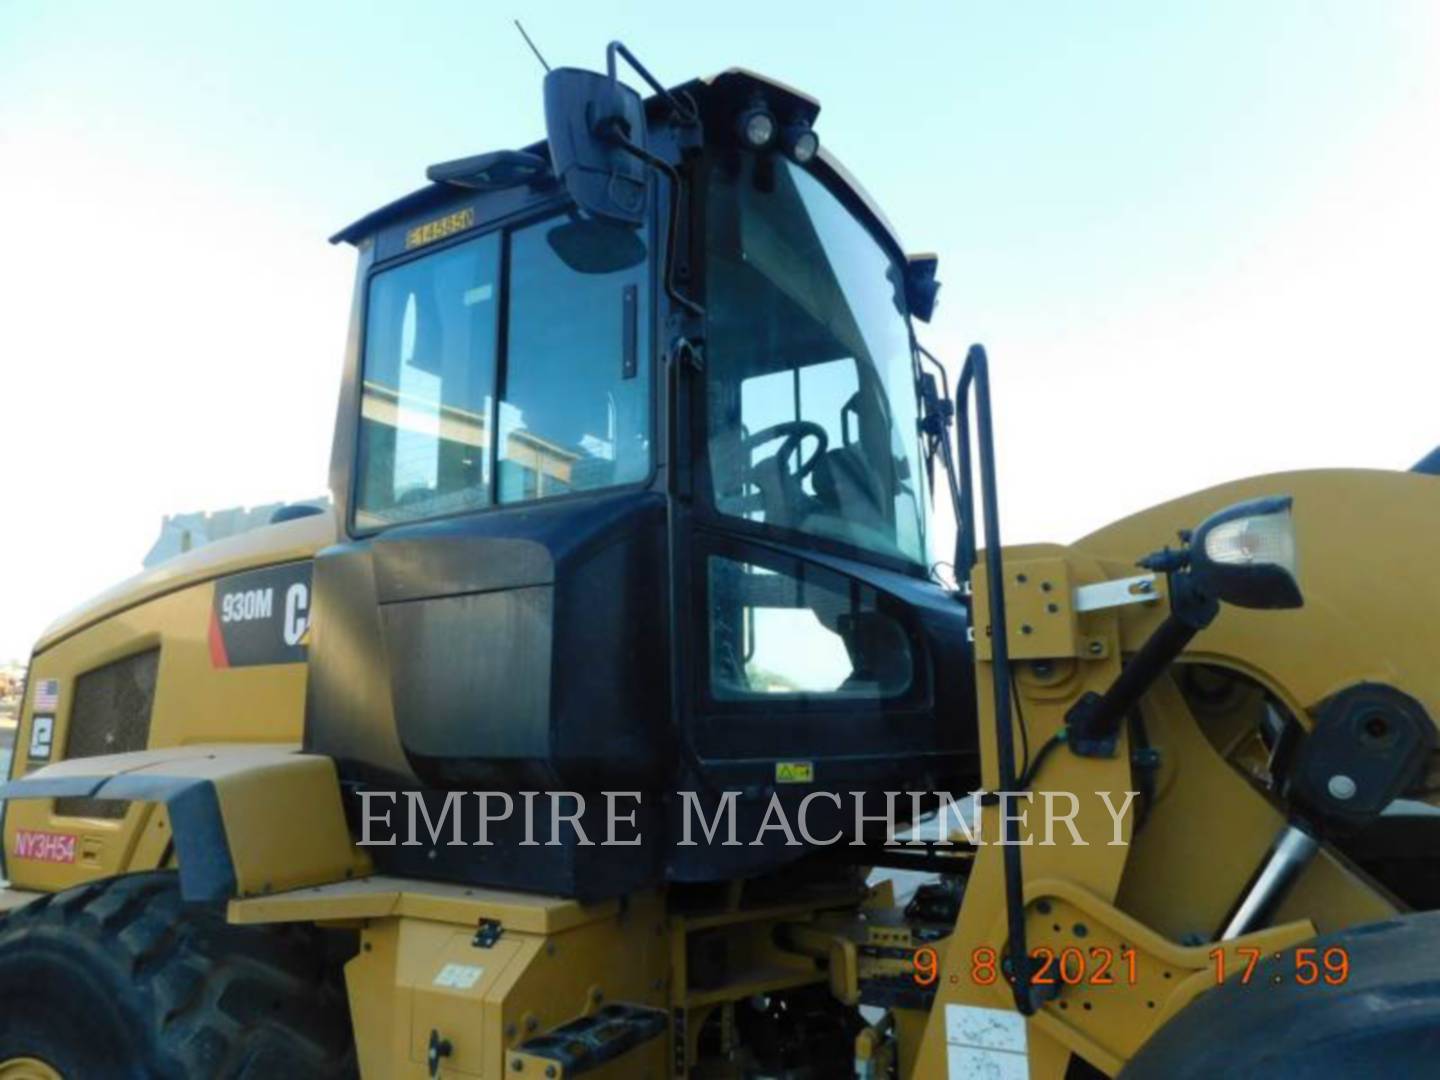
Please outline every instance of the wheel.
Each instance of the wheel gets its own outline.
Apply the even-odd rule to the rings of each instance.
[[[0,1080],[150,1080],[154,1078],[324,1078],[357,1076],[347,1003],[340,980],[340,944],[309,926],[236,927],[225,923],[222,909],[181,903],[175,874],[158,872],[112,878],[36,900],[0,921]]]
[[[1136,1055],[1121,1074],[1122,1080],[1205,1080],[1217,1076],[1247,1080],[1329,1080],[1333,1078],[1433,1076],[1440,1053],[1440,984],[1435,977],[1435,957],[1440,954],[1440,911],[1404,915],[1326,935],[1261,961],[1250,983],[1232,976],[1224,985],[1204,993],[1170,1020]],[[1337,969],[1310,967],[1329,950]]]

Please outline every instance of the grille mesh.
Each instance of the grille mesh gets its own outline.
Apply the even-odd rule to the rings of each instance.
[[[66,760],[141,750],[147,746],[158,667],[159,648],[130,656],[85,673],[76,679],[65,752]],[[112,819],[124,817],[128,801],[79,797],[64,797],[55,799],[55,811],[58,815]]]

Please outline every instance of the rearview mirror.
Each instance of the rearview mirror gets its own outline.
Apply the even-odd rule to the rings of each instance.
[[[552,168],[578,206],[587,216],[634,229],[643,223],[647,206],[648,174],[645,163],[625,148],[627,144],[643,151],[645,147],[645,119],[640,94],[603,74],[574,68],[559,68],[547,73],[544,82],[545,117]]]
[[[547,232],[547,243],[570,269],[583,274],[608,274],[636,266],[646,258],[647,249],[637,230],[602,220],[577,219],[554,226]]]
[[[930,322],[936,305],[940,286],[936,276],[938,268],[938,256],[932,254],[908,255],[905,276],[905,288],[907,304],[911,315],[922,322]]]

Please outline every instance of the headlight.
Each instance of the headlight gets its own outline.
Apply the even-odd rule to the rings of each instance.
[[[1296,608],[1304,602],[1297,582],[1295,538],[1290,496],[1257,499],[1229,507],[1208,517],[1194,532],[1190,547],[1191,570],[1200,585],[1219,599],[1237,606],[1252,608]]]

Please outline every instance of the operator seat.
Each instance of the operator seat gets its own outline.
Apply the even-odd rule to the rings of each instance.
[[[813,474],[813,485],[817,496],[826,513],[837,518],[884,532],[891,528],[877,479],[858,450],[851,447],[840,447],[826,452],[816,464]]]
[[[806,515],[807,508],[813,501],[804,491],[800,480],[788,466],[784,453],[779,452],[751,465],[749,482],[759,489],[766,522],[781,524],[803,520]]]

